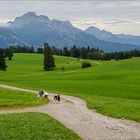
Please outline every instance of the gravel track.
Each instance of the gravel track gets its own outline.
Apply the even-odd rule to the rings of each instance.
[[[79,98],[70,96],[62,95],[61,96],[61,100],[58,104],[58,102],[54,102],[53,99],[54,94],[49,94],[49,98],[50,102],[46,105],[41,106],[33,107],[11,110],[0,110],[0,114],[18,113],[27,112],[39,112],[46,113],[54,118],[78,134],[82,139],[87,140],[140,140],[140,123],[133,121],[118,119],[113,118],[105,116],[87,108],[86,106],[86,102],[83,100]],[[32,92],[37,93],[37,91],[20,88],[0,84],[0,87],[23,91],[28,92]]]

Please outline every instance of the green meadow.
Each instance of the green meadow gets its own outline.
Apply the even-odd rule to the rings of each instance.
[[[1,88],[0,86],[0,109],[10,109],[14,108],[12,109],[19,107],[17,108],[21,107],[25,107],[39,105],[45,104],[49,101],[48,100],[36,97],[38,96],[33,93],[30,93],[19,91],[9,89]]]
[[[113,60],[109,61],[80,60],[69,57],[55,56],[56,66],[56,70],[47,72],[43,70],[43,55],[39,54],[14,54],[14,57],[12,61],[7,61],[8,68],[6,72],[0,71],[0,83],[21,87],[38,90],[43,89],[51,92],[64,94],[71,95],[79,97],[83,99],[87,102],[87,106],[92,109],[96,109],[96,111],[113,117],[130,119],[140,121],[140,58],[135,58],[124,60],[117,61]],[[81,69],[81,65],[82,61],[88,61],[92,64],[92,68]],[[60,69],[64,66],[64,70]]]
[[[0,139],[3,140],[48,140],[46,139],[53,140],[80,140],[80,138],[74,133],[64,126],[47,115],[46,114],[38,113],[19,113],[21,114],[16,114],[0,115]]]

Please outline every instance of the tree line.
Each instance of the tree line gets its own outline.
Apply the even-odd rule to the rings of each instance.
[[[7,47],[12,51],[10,52],[17,53],[35,53],[35,50],[33,46],[29,47],[31,46],[28,46],[24,45],[26,46],[21,46],[17,45],[17,46],[14,45],[12,46]]]
[[[118,60],[126,59],[134,57],[140,57],[140,50],[135,50],[137,49],[128,51],[112,52],[103,52],[105,51],[98,49],[100,48],[91,48],[88,46],[89,47],[85,47],[79,48],[81,47],[76,47],[76,45],[75,45],[71,48],[63,47],[65,48],[61,49],[53,47],[51,47],[52,53],[55,55],[65,56],[79,58],[87,59],[100,60],[109,60],[113,59]],[[37,51],[37,53],[43,53],[43,48],[38,48]]]
[[[78,58],[88,59],[101,60],[109,60],[113,59],[118,60],[126,59],[134,57],[140,57],[140,50],[136,50],[136,49],[128,51],[112,52],[105,52],[102,50],[98,48],[90,48],[90,46],[86,47],[77,47],[75,44],[72,48],[65,47],[61,49],[54,47],[50,47],[51,51],[53,55],[68,56]],[[43,54],[44,50],[43,51],[44,47],[42,47],[35,49],[34,49],[33,45],[32,47],[26,46],[20,47],[22,46],[10,46],[9,49],[14,53],[38,53]]]
[[[70,57],[81,58],[85,59],[102,60],[109,60],[113,59],[118,60],[127,59],[133,57],[140,57],[140,50],[136,50],[136,49],[128,51],[112,52],[105,52],[102,50],[98,48],[90,48],[89,46],[87,47],[77,47],[75,44],[74,46],[70,48],[66,47],[62,48],[62,49],[54,47],[50,47],[48,43],[44,43],[44,46],[36,49],[35,50],[33,46],[29,47],[30,46],[9,46],[8,48],[4,49],[0,49],[0,70],[4,70],[5,71],[7,67],[6,62],[6,58],[12,61],[13,53],[37,53],[44,54],[44,69],[47,70],[52,70],[55,66],[55,61],[53,57],[53,55],[67,56]]]

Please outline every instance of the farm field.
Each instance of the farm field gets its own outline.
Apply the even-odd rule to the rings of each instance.
[[[56,64],[56,69],[53,71],[47,72],[43,70],[43,56],[40,54],[14,54],[14,57],[12,61],[8,61],[8,67],[7,72],[0,72],[0,83],[21,87],[38,90],[42,89],[46,90],[50,92],[65,94],[80,97],[86,101],[89,108],[94,109],[101,113],[114,117],[121,118],[125,118],[140,121],[140,62],[140,58],[136,58],[124,60],[116,61],[100,61],[88,60],[93,66],[87,69],[81,69],[81,62],[86,60],[78,60],[74,58],[58,56],[55,56]],[[60,69],[64,66],[64,70]]]
[[[55,140],[53,139],[62,140],[69,140],[67,139],[76,140],[80,140],[80,138],[74,133],[47,115],[46,114],[38,113],[22,113],[20,114],[14,114],[4,115],[0,115],[0,124],[1,122],[0,129],[0,139],[3,140],[23,140],[27,139],[34,140],[46,140],[46,138],[50,140]]]

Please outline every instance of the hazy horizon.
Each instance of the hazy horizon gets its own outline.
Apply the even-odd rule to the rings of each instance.
[[[115,34],[125,33],[126,34],[140,35],[140,30],[138,30],[140,27],[140,2],[136,1],[131,2],[129,1],[118,1],[114,2],[110,1],[98,1],[100,2],[94,1],[0,1],[0,26],[4,26],[7,22],[12,21],[17,17],[18,17],[30,11],[34,12],[38,15],[43,15],[47,16],[51,19],[64,20],[69,20],[74,26],[79,28],[83,30],[89,27],[90,26],[94,26],[99,28],[100,29],[104,29],[111,32]]]

